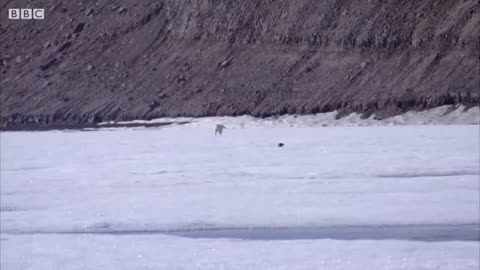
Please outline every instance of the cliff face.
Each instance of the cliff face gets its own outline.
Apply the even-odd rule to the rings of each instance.
[[[475,0],[384,1],[364,0],[352,1],[318,0],[268,0],[112,1],[69,1],[47,0],[41,1],[1,0],[1,19],[0,114],[3,128],[51,124],[72,125],[111,120],[147,119],[165,116],[198,116],[250,114],[256,116],[295,113],[304,114],[331,111],[375,113],[379,115],[390,115],[412,109],[423,109],[445,104],[477,104],[480,100],[480,28],[479,3]],[[45,20],[7,20],[7,9],[22,7],[45,8]]]

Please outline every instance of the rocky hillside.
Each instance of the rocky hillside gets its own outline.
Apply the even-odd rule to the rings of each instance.
[[[421,1],[399,0],[250,0],[120,1],[1,0],[0,110],[2,129],[54,125],[73,126],[110,120],[146,119],[168,116],[252,115],[262,117],[280,114],[307,114],[330,111],[374,113],[381,117],[415,109],[424,109],[446,104],[478,104],[480,100],[480,6],[478,0],[429,0]],[[7,8],[45,8],[45,20],[8,20]]]

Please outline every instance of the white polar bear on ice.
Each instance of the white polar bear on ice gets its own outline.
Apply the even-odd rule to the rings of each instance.
[[[225,126],[221,124],[217,124],[215,130],[215,135],[222,135],[223,131],[226,127]]]

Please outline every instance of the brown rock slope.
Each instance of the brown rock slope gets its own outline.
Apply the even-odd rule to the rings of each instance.
[[[108,120],[147,119],[164,116],[198,116],[250,114],[263,117],[277,114],[294,113],[305,114],[338,110],[390,115],[412,109],[423,109],[445,104],[478,104],[480,97],[480,38],[480,7],[477,0],[430,0],[426,1],[316,0],[265,0],[115,1],[1,0],[1,83],[1,122],[4,129],[48,125],[76,125]],[[45,7],[45,20],[8,20],[6,8]]]

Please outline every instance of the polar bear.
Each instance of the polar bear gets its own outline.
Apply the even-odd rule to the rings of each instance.
[[[226,127],[225,126],[221,124],[217,124],[215,130],[215,135],[222,135],[223,131]]]

